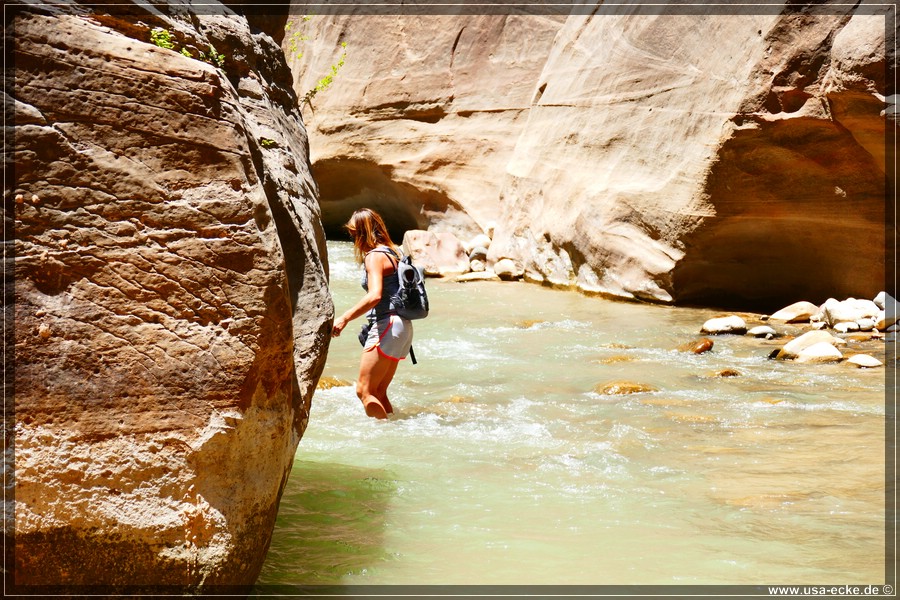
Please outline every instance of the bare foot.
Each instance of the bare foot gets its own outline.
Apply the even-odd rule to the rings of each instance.
[[[382,404],[383,405],[385,409],[387,414],[393,414],[394,412],[393,408],[388,398],[384,397],[385,398],[380,399]]]
[[[376,399],[365,404],[365,409],[367,416],[372,417],[378,419],[387,419],[387,414],[384,408]]]

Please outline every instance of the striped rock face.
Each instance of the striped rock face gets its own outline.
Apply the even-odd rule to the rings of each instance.
[[[415,15],[321,14],[304,23],[303,58],[290,58],[298,95],[313,87],[346,48],[347,59],[331,88],[315,96],[309,124],[314,147],[313,168],[322,188],[323,221],[336,232],[355,207],[369,205],[391,215],[395,228],[455,232],[460,239],[494,228],[486,266],[508,257],[523,267],[528,279],[615,297],[769,311],[803,298],[819,302],[830,296],[870,298],[884,286],[885,130],[895,128],[891,87],[886,81],[885,15],[848,6],[799,11],[786,4],[756,11],[649,9],[605,6],[595,14]]]

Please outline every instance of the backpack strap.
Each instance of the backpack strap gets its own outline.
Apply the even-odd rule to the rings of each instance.
[[[392,264],[396,273],[398,265],[399,258],[394,251],[390,248],[385,249],[381,249],[381,246],[366,253],[366,256],[372,252],[376,252],[384,254],[388,257]]]

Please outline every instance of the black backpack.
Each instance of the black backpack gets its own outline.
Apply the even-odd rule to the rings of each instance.
[[[422,319],[428,316],[429,308],[429,303],[424,281],[424,270],[413,265],[410,256],[405,256],[402,260],[395,261],[395,268],[399,283],[399,291],[390,298],[391,311],[404,318],[410,320]],[[395,252],[378,249],[373,250],[382,253],[394,259],[398,258]]]
[[[390,298],[391,309],[400,317],[410,320],[421,319],[428,316],[429,308],[429,303],[424,281],[424,271],[419,267],[413,266],[410,256],[405,256],[402,260],[396,261],[395,268],[399,283],[398,292]],[[398,258],[393,250],[388,251],[377,249],[373,251],[382,252],[392,258]],[[364,345],[368,330],[364,328],[364,332],[360,332],[360,342]],[[417,364],[415,354],[411,346],[410,351],[410,357],[413,364]]]
[[[410,257],[406,256],[396,264],[396,269],[400,286],[397,294],[391,298],[391,303],[399,316],[409,320],[421,319],[427,317],[429,310],[429,303],[424,281],[424,273],[422,269],[413,265]]]

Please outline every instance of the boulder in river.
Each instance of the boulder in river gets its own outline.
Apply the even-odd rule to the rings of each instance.
[[[881,309],[872,300],[849,298],[843,301],[838,301],[834,298],[830,298],[821,306],[821,311],[823,319],[829,327],[833,327],[837,324],[843,322],[854,322],[860,319],[871,317],[877,317]]]
[[[484,251],[485,255],[487,252],[486,248],[490,247],[491,239],[488,235],[482,233],[477,235],[464,244],[466,250],[471,256],[471,253],[480,248],[485,249]]]
[[[839,350],[833,345],[827,342],[818,342],[801,350],[794,360],[801,363],[814,362],[834,362],[842,360],[843,356]]]
[[[483,262],[487,260],[488,252],[486,248],[481,246],[477,246],[467,253],[470,261],[478,260]]]
[[[777,334],[776,330],[771,327],[764,325],[751,328],[747,333],[749,335],[755,337],[771,338],[776,336]]]
[[[787,343],[778,353],[778,358],[795,358],[805,349],[813,345],[820,343],[825,343],[833,345],[838,341],[835,337],[828,332],[823,330],[814,330],[805,333]]]
[[[410,256],[415,265],[422,268],[427,276],[440,276],[467,273],[470,267],[468,256],[460,241],[454,234],[447,232],[436,232],[420,230],[409,230],[404,234],[403,243],[404,252]]]
[[[802,322],[806,322],[819,311],[819,307],[816,305],[807,301],[799,301],[781,309],[770,316],[769,319],[783,321],[789,323]]]
[[[883,366],[883,363],[879,360],[869,355],[863,354],[854,354],[847,359],[847,362],[862,368],[873,368]]]
[[[858,331],[860,328],[857,322],[849,322],[846,321],[837,323],[832,328],[839,333],[846,333],[854,331]]]
[[[499,259],[494,265],[493,270],[502,280],[508,281],[520,279],[524,275],[524,270],[515,262],[511,259],[507,258]]]
[[[741,334],[746,333],[747,329],[746,322],[740,317],[736,315],[729,315],[731,316],[713,318],[706,321],[701,328],[701,333],[714,334]]]

